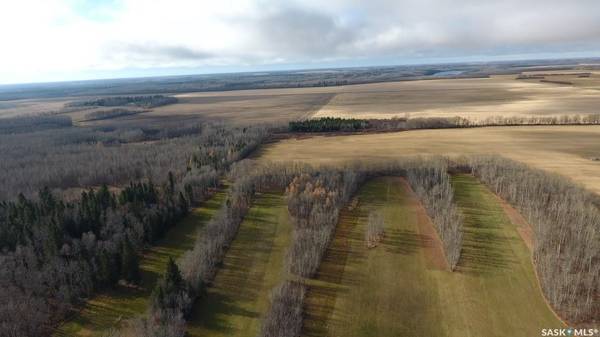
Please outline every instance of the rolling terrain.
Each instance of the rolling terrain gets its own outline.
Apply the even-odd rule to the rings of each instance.
[[[347,85],[318,85],[298,88],[292,83],[286,88],[255,89],[251,86],[244,90],[196,92],[174,91],[173,95],[178,99],[177,103],[153,108],[138,115],[119,118],[123,125],[153,124],[198,121],[225,121],[237,123],[275,123],[311,117],[373,118],[412,117],[444,117],[459,116],[478,121],[493,116],[556,116],[568,114],[586,115],[598,113],[600,78],[598,71],[572,67],[568,70],[528,71],[507,75],[500,74],[484,77],[473,73],[474,78],[407,77],[405,81],[388,81],[377,83],[358,83]],[[63,96],[50,98],[32,98],[0,101],[0,117],[8,117],[37,114],[64,114],[72,117],[75,122],[84,122],[88,113],[100,109],[92,107],[68,107],[69,103],[83,99],[79,96]],[[106,125],[105,121],[97,121],[83,125]],[[535,76],[527,79],[517,79],[520,75]],[[149,94],[157,92],[151,90],[137,94]],[[169,93],[167,89],[159,93]]]

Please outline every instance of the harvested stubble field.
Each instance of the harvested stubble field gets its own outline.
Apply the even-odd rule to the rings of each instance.
[[[548,116],[570,114],[583,114],[598,113],[600,96],[597,90],[572,86],[564,86],[536,81],[516,80],[514,75],[504,75],[487,78],[427,80],[383,83],[342,87],[337,94],[313,116],[319,117],[367,118],[418,117],[438,117],[459,116],[474,120],[480,120],[490,116]]]
[[[529,250],[518,234],[516,225],[510,221],[494,195],[470,176],[457,176],[453,180],[458,202],[466,217],[464,251],[457,272],[448,271],[432,226],[407,184],[398,178],[380,178],[369,181],[358,193],[359,207],[351,211],[343,211],[333,240],[315,280],[310,281],[303,336],[459,336],[535,336],[544,327],[562,325],[545,303],[535,278]],[[375,248],[368,249],[363,238],[369,211],[382,210],[385,218],[385,239]]]
[[[100,293],[87,301],[84,306],[69,320],[60,326],[54,334],[53,337],[95,337],[104,336],[110,329],[119,327],[121,322],[144,314],[149,306],[151,293],[158,279],[164,274],[166,264],[169,258],[177,259],[187,250],[192,248],[196,239],[198,230],[203,227],[212,216],[219,208],[225,199],[225,190],[220,190],[201,206],[196,208],[180,223],[170,230],[164,238],[145,252],[140,262],[141,280],[140,285],[135,288],[118,285],[115,289]]]
[[[285,253],[289,244],[292,230],[287,211],[287,204],[282,193],[263,193],[256,196],[252,206],[241,225],[234,241],[228,250],[222,266],[207,293],[195,306],[188,327],[186,336],[193,337],[207,336],[254,337],[258,335],[263,316],[269,307],[269,296],[272,290],[283,279]]]
[[[151,122],[163,123],[166,118],[183,122],[194,120],[221,120],[240,123],[275,123],[310,117],[377,118],[406,117],[437,117],[460,116],[474,120],[478,120],[493,116],[550,116],[554,115],[599,113],[600,99],[600,73],[584,70],[573,70],[560,73],[530,72],[525,75],[545,74],[547,80],[572,82],[573,86],[541,81],[537,79],[516,80],[517,75],[499,75],[483,78],[418,80],[323,87],[239,90],[177,94],[178,103],[154,108],[149,112],[136,117],[121,118],[125,123],[132,123],[139,117]],[[95,109],[64,109],[64,105],[79,98],[66,98],[54,99],[18,100],[0,102],[0,117],[34,113],[62,112],[72,117],[74,121],[83,121],[86,113]],[[577,75],[586,72],[590,72],[592,76],[585,78]]]
[[[581,70],[574,69],[574,70],[561,71],[557,70],[553,71],[531,71],[523,72],[523,75],[538,77],[533,79],[526,79],[525,81],[537,83],[544,83],[539,81],[545,80],[548,83],[553,83],[554,85],[571,86],[582,88],[600,90],[600,71],[592,71],[583,69]]]
[[[271,123],[284,122],[310,116],[317,111],[330,100],[333,94],[324,90],[304,89],[270,89],[266,90],[247,90],[227,92],[207,93],[193,93],[177,95],[178,103],[157,108],[147,115],[148,117],[177,115],[182,117],[193,115],[200,116],[205,119],[216,120],[223,120],[244,123]]]
[[[295,118],[316,117],[369,118],[414,117],[437,117],[460,116],[475,120],[483,119],[490,116],[530,116],[599,113],[600,96],[593,85],[565,86],[531,80],[516,80],[516,75],[500,75],[484,78],[424,80],[364,84],[330,87],[247,90],[178,94],[179,103],[154,109],[147,117],[195,115],[203,118],[243,122],[269,122],[288,121]],[[594,83],[599,78],[577,79]]]
[[[517,126],[513,127],[492,127],[461,129],[421,130],[391,133],[324,137],[320,136],[303,139],[289,139],[264,146],[255,156],[265,160],[276,161],[303,161],[313,163],[332,163],[351,160],[372,161],[410,155],[433,155],[456,156],[475,154],[498,154],[543,169],[560,174],[573,179],[592,191],[600,193],[600,161],[592,159],[600,157],[600,126]]]

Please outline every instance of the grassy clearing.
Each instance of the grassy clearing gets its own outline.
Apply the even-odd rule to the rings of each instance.
[[[166,236],[156,245],[145,252],[142,258],[140,267],[142,274],[142,278],[139,288],[133,288],[118,286],[113,290],[106,291],[91,298],[85,305],[82,310],[66,323],[59,327],[55,333],[54,337],[79,336],[99,336],[107,330],[118,325],[122,321],[145,313],[149,303],[149,297],[157,280],[164,272],[164,268],[169,257],[178,258],[187,250],[192,248],[196,237],[197,230],[205,224],[220,207],[225,197],[225,191],[221,190],[199,207],[194,209],[191,214],[180,223],[169,231]]]
[[[307,317],[304,324],[304,336],[440,336],[441,331],[437,325],[430,322],[439,322],[439,314],[432,308],[439,308],[434,281],[424,273],[425,258],[420,249],[427,241],[419,232],[416,223],[417,215],[409,204],[398,178],[382,178],[369,181],[359,192],[359,206],[352,211],[344,210],[341,214],[334,240],[328,250],[315,280],[311,280],[306,305]],[[368,249],[364,240],[364,234],[369,212],[375,210],[382,210],[385,220],[385,237],[376,248]]]
[[[460,176],[453,179],[459,204],[466,216],[464,257],[459,264],[459,271],[452,273],[433,264],[428,251],[437,241],[427,234],[412,195],[397,178],[381,178],[370,181],[359,191],[359,207],[352,211],[343,211],[335,236],[316,279],[312,279],[306,306],[307,316],[304,329],[304,336],[507,336],[537,336],[542,327],[560,327],[561,323],[555,318],[547,306],[536,283],[529,252],[519,237],[515,225],[510,222],[493,195],[471,177]],[[386,222],[386,237],[378,247],[368,250],[364,241],[364,230],[370,210],[383,210]]]
[[[271,290],[281,281],[285,256],[292,230],[289,222],[286,203],[282,194],[272,193],[264,193],[257,196],[252,207],[241,225],[238,233],[227,253],[224,262],[206,296],[199,301],[194,309],[193,316],[188,326],[188,337],[209,336],[213,337],[224,336],[244,336],[253,337],[257,335],[260,328],[261,318],[268,308]]]
[[[464,335],[475,336],[483,335],[494,336],[504,336],[508,333],[514,336],[538,336],[542,328],[564,326],[551,311],[543,297],[534,273],[530,251],[517,232],[518,225],[511,222],[496,197],[473,177],[466,175],[456,175],[453,179],[457,203],[465,215],[465,223],[462,254],[457,273],[454,277],[457,286],[441,288],[440,297],[452,300],[447,303],[462,303],[458,310],[448,310],[447,317],[444,321],[459,323],[448,327],[452,335],[459,335],[462,330],[470,333]]]

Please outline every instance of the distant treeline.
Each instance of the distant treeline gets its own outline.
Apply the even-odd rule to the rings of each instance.
[[[138,114],[141,111],[135,111],[119,108],[115,108],[117,109],[105,110],[93,111],[86,114],[85,117],[87,121],[103,120]]]
[[[5,134],[9,134],[29,132],[50,129],[66,127],[72,126],[72,122],[71,118],[67,116],[49,115],[41,115],[39,116],[28,116],[4,118],[0,119],[0,135]]]
[[[430,78],[438,78],[445,73],[450,77],[486,77],[492,74],[518,74],[524,71],[536,70],[541,65],[544,71],[557,70],[573,70],[567,65],[584,62],[596,63],[597,59],[579,60],[549,60],[496,62],[483,64],[454,64],[381,66],[354,68],[341,68],[310,70],[301,70],[195,75],[189,75],[147,78],[117,79],[54,83],[6,85],[0,87],[0,100],[7,100],[29,98],[108,95],[142,95],[152,93],[210,91],[275,88],[312,87],[397,81]]]
[[[314,119],[310,119],[302,121],[295,121],[289,122],[289,131],[294,132],[323,132],[346,131],[353,132],[363,130],[369,127],[369,121],[364,119],[344,119],[340,118],[324,117],[325,118]]]
[[[287,131],[301,133],[326,132],[350,132],[373,131],[398,131],[420,129],[468,128],[473,127],[500,126],[539,125],[600,125],[600,114],[587,114],[585,115],[573,115],[551,116],[547,117],[541,116],[492,116],[479,120],[471,120],[461,117],[439,117],[376,119],[363,119],[326,117],[289,122]]]
[[[146,96],[117,96],[105,97],[82,101],[77,101],[69,103],[68,106],[73,107],[102,107],[125,106],[129,105],[147,108],[151,108],[177,103],[177,98],[171,96],[157,95],[148,95]]]

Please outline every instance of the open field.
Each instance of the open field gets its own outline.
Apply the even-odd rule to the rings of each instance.
[[[321,136],[303,139],[289,139],[265,146],[255,155],[263,160],[286,161],[294,160],[315,163],[331,163],[350,160],[371,160],[395,158],[407,155],[441,155],[456,156],[472,154],[496,154],[526,163],[535,167],[558,173],[571,178],[593,191],[600,193],[600,161],[591,159],[600,157],[600,126],[520,126],[516,127],[494,127],[463,129],[421,130],[393,133],[325,137]]]
[[[186,251],[192,248],[197,237],[196,233],[212,216],[220,207],[225,197],[225,193],[222,189],[199,207],[192,210],[191,214],[169,231],[164,238],[156,245],[147,250],[140,261],[141,279],[139,287],[133,288],[119,285],[113,290],[100,293],[89,300],[79,313],[66,323],[60,326],[54,335],[55,337],[90,336],[100,336],[109,329],[128,319],[145,313],[149,304],[149,298],[158,278],[162,276],[169,257],[176,259]]]
[[[529,76],[540,77],[535,79],[524,80],[530,82],[545,83],[543,81],[557,85],[566,86],[572,86],[582,88],[600,90],[600,71],[579,70],[575,69],[574,70],[534,71],[529,71],[523,72],[523,75]]]
[[[342,213],[335,237],[315,280],[311,281],[307,300],[304,336],[507,336],[536,336],[543,327],[558,327],[562,325],[554,316],[545,303],[535,279],[529,251],[517,233],[516,227],[503,212],[495,196],[469,176],[460,176],[453,180],[459,204],[467,218],[463,257],[456,272],[449,272],[436,256],[435,248],[438,244],[431,225],[411,193],[400,178],[378,178],[367,183],[359,192],[359,208]],[[367,249],[364,238],[366,218],[371,210],[383,210],[385,218],[385,239],[375,248]]]
[[[62,98],[57,99],[29,99],[5,101],[0,101],[0,118],[43,114],[57,112],[63,109],[65,105],[70,100]]]
[[[124,124],[136,125],[142,123],[154,124],[210,120],[221,120],[240,123],[265,122],[269,123],[286,122],[300,118],[329,116],[351,118],[432,117],[460,116],[474,120],[478,120],[491,116],[544,116],[599,113],[600,99],[600,71],[574,70],[524,72],[525,75],[544,75],[543,79],[516,79],[517,75],[494,75],[488,78],[434,79],[318,87],[238,90],[183,93],[177,93],[178,103],[154,108],[150,112],[116,119]],[[77,122],[85,121],[85,114],[100,108],[63,108],[66,103],[83,99],[82,97],[56,98],[0,101],[0,117],[42,113],[61,112],[70,116]],[[97,121],[89,124],[106,125],[108,121]],[[583,73],[589,73],[590,77],[579,77]]]
[[[171,116],[178,118],[200,117],[204,119],[233,121],[246,123],[257,122],[286,122],[293,119],[311,117],[378,118],[405,117],[437,117],[460,116],[474,120],[482,119],[492,116],[548,116],[570,114],[588,114],[599,113],[600,97],[594,83],[599,78],[577,79],[590,82],[589,86],[568,86],[540,82],[536,80],[516,80],[514,75],[499,75],[486,78],[421,80],[364,84],[330,87],[248,90],[178,94],[179,103],[153,109],[150,113],[144,114],[144,118]]]
[[[282,279],[285,254],[291,235],[291,225],[289,221],[286,201],[281,193],[263,193],[256,197],[252,206],[241,225],[238,233],[227,253],[222,266],[207,294],[195,306],[188,327],[187,336],[193,337],[208,336],[214,337],[223,336],[242,336],[255,337],[259,331],[262,317],[269,307],[269,297],[272,290]]]
[[[582,87],[562,86],[551,83],[542,83],[538,81],[530,81],[516,80],[514,75],[502,75],[489,78],[465,79],[448,79],[383,83],[344,87],[331,101],[317,112],[313,117],[372,118],[413,117],[438,117],[459,116],[474,120],[479,120],[491,116],[522,116],[578,114],[598,113],[600,98],[598,91]]]
[[[268,123],[284,122],[310,116],[317,111],[333,97],[332,93],[306,89],[274,89],[270,90],[253,90],[249,93],[242,91],[236,91],[224,93],[204,93],[176,95],[179,102],[175,104],[154,109],[148,116],[166,116],[174,114],[182,116],[196,115],[206,119],[251,123],[259,122]]]

